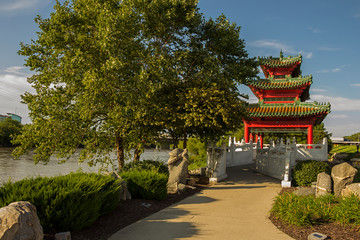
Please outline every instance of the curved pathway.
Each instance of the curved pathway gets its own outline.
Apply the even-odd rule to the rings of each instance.
[[[274,198],[281,189],[279,180],[264,176],[253,171],[253,166],[249,166],[233,167],[226,169],[229,176],[226,180],[204,190],[200,193],[190,197],[176,204],[150,216],[119,231],[112,236],[109,240],[161,240],[184,239],[199,239],[252,240],[291,240],[292,238],[277,229],[271,222],[268,217]]]

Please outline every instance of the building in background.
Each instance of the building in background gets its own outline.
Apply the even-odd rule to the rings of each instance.
[[[21,123],[22,117],[16,114],[11,113],[7,113],[7,115],[1,115],[0,113],[0,122],[6,121],[4,120],[6,119],[11,119],[19,122],[20,123]]]

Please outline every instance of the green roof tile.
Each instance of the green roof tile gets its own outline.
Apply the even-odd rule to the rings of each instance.
[[[258,57],[258,61],[260,65],[263,65],[267,67],[273,68],[288,67],[296,63],[297,62],[302,62],[302,57],[300,53],[299,56],[294,56],[296,57],[289,56],[286,58],[281,57],[277,58],[269,57]]]
[[[286,117],[291,118],[295,118],[313,116],[324,114],[328,114],[331,107],[329,103],[310,103],[297,102],[293,103],[285,103],[263,104],[250,104],[248,107],[249,118],[282,118]]]
[[[296,78],[276,79],[264,79],[254,80],[256,79],[251,80],[247,80],[245,84],[252,87],[260,89],[294,89],[304,85],[312,84],[312,77],[311,75],[309,76],[301,77],[301,76]]]

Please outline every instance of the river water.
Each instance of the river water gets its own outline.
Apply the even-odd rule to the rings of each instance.
[[[77,151],[66,163],[59,164],[57,159],[51,158],[48,164],[46,165],[39,163],[35,165],[31,154],[22,156],[18,159],[14,159],[11,155],[13,148],[0,148],[0,185],[5,181],[9,180],[14,181],[20,180],[27,177],[46,176],[50,177],[51,176],[62,175],[81,170],[84,172],[98,172],[100,168],[99,165],[91,167],[88,166],[87,163],[83,163],[79,164],[77,159],[80,151]],[[144,153],[141,156],[140,160],[149,159],[153,160],[157,160],[166,162],[168,159],[170,150],[165,150],[145,149]],[[115,152],[112,157],[116,159]]]

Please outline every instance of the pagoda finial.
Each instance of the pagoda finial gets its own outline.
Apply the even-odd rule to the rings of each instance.
[[[280,53],[280,59],[284,58],[283,57],[283,53],[281,48]]]

